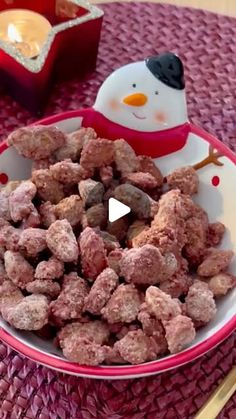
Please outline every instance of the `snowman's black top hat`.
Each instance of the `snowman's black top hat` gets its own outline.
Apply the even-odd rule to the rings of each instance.
[[[185,85],[184,78],[184,70],[183,65],[179,57],[173,53],[169,52],[165,52],[160,54],[156,56],[150,57],[145,60],[146,65],[153,75],[162,82],[170,87],[180,90],[184,89]]]

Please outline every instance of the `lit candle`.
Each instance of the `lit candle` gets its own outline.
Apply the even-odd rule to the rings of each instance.
[[[33,11],[22,9],[10,9],[12,10],[7,10],[0,13],[0,40],[10,43],[26,57],[33,58],[38,56],[43,46],[52,27],[48,20],[43,16]]]

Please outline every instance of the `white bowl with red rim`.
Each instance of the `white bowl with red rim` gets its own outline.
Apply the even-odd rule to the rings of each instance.
[[[92,378],[105,379],[112,379],[133,378],[147,376],[162,372],[185,364],[201,356],[216,346],[230,335],[236,328],[236,288],[217,301],[217,313],[215,317],[209,324],[198,331],[194,342],[181,352],[177,354],[164,356],[155,361],[138,365],[116,366],[83,366],[65,359],[60,351],[56,349],[52,342],[44,340],[29,332],[24,332],[16,330],[0,319],[0,339],[15,350],[33,360],[48,367],[65,373]],[[223,222],[228,228],[220,248],[231,249],[236,253],[236,224],[235,220],[236,208],[236,196],[235,192],[236,180],[236,155],[232,152],[222,143],[214,137],[193,124],[188,123],[188,137],[186,146],[180,150],[166,156],[154,159],[156,163],[165,175],[178,167],[196,164],[203,161],[209,154],[209,150],[221,156],[217,158],[223,165],[219,166],[212,163],[206,165],[198,171],[200,182],[199,194],[194,198],[208,213],[210,222],[217,220]],[[30,176],[31,162],[17,154],[12,147],[8,148],[5,142],[0,147],[0,183],[5,184],[7,180],[26,179]],[[42,120],[37,123],[48,125],[56,125],[65,132],[73,132],[81,126],[81,120],[84,110],[63,113]],[[230,266],[230,272],[236,275],[236,258],[234,258]],[[148,141],[145,145],[146,153],[149,154]]]

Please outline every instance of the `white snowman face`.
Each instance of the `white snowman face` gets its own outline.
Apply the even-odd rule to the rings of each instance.
[[[98,111],[111,121],[128,128],[140,131],[152,132],[166,129],[181,125],[188,120],[187,115],[185,93],[185,89],[179,90],[166,85],[155,77],[147,67],[144,61],[129,64],[113,72],[104,82],[99,90],[94,107]]]

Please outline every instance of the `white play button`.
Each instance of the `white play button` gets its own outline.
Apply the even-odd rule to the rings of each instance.
[[[112,222],[113,222],[121,218],[127,214],[130,213],[131,209],[126,205],[116,199],[112,198],[110,198],[108,203],[108,207],[109,221]]]

